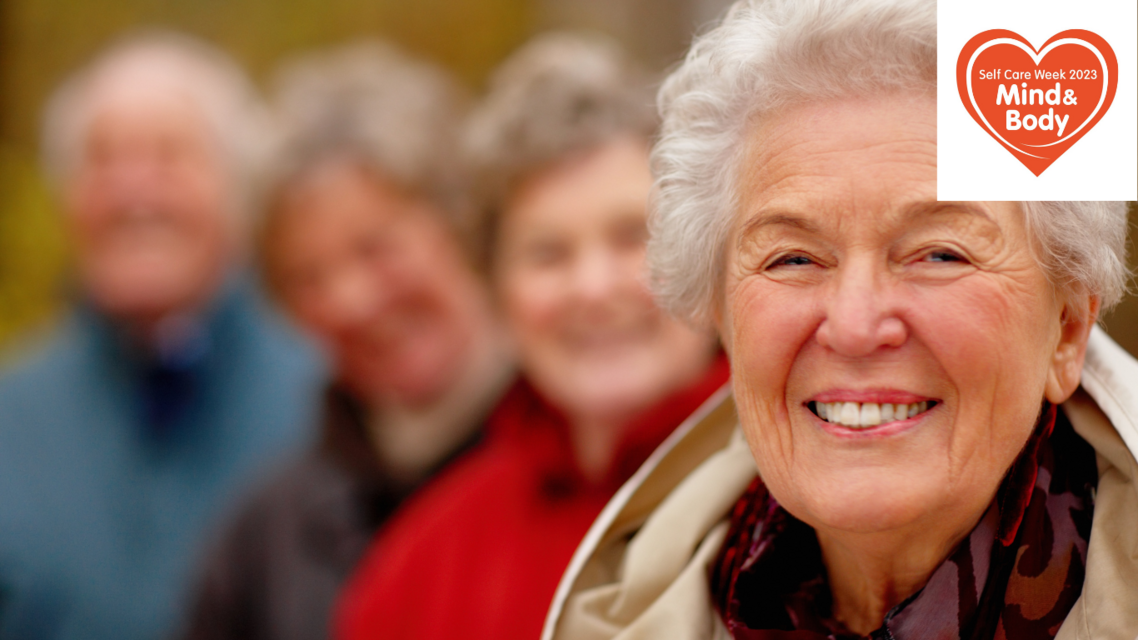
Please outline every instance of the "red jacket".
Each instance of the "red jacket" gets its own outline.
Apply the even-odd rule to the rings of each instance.
[[[415,498],[374,543],[341,596],[333,624],[334,636],[342,640],[435,640],[536,640],[559,580],[582,537],[609,499],[666,437],[713,392],[726,382],[730,369],[721,355],[701,380],[659,402],[630,424],[606,479],[598,484],[586,481],[575,464],[565,419],[522,380],[509,392],[489,419],[490,439]]]

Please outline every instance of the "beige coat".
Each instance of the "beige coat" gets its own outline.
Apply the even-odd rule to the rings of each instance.
[[[711,604],[707,574],[727,532],[727,513],[757,473],[754,462],[739,429],[729,388],[718,392],[662,446],[612,499],[582,542],[560,584],[546,622],[542,640],[718,640],[730,638]],[[1138,631],[1138,363],[1097,328],[1092,332],[1080,388],[1063,407],[1076,431],[1096,450],[1100,475],[1087,558],[1087,572],[1082,594],[1058,633],[1058,640],[1136,640]]]

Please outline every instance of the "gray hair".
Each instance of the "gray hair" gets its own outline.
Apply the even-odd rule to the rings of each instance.
[[[651,139],[659,122],[652,105],[650,80],[647,75],[612,42],[599,36],[554,31],[537,37],[510,56],[492,76],[488,94],[469,119],[465,137],[465,151],[475,169],[483,207],[479,228],[484,252],[489,252],[500,206],[523,179],[575,153],[595,148],[625,133]]]
[[[347,156],[403,188],[436,201],[449,215],[458,215],[464,195],[465,173],[456,153],[460,123],[466,101],[464,92],[447,73],[434,65],[413,59],[390,45],[377,41],[363,41],[323,52],[307,55],[285,64],[277,75],[274,104],[280,134],[270,189],[278,188],[331,156]]]
[[[738,198],[737,181],[747,128],[768,113],[807,102],[896,91],[936,94],[937,7],[934,0],[739,0],[716,28],[696,40],[683,63],[665,82],[657,99],[663,119],[661,139],[653,151],[653,169],[657,178],[648,255],[653,285],[663,307],[697,324],[706,323],[721,293],[725,248]],[[1037,259],[1061,293],[1082,292],[1100,296],[1104,311],[1121,299],[1126,287],[1126,204],[1111,202],[1023,202],[1022,209],[1035,242]]]
[[[42,159],[45,171],[57,190],[64,187],[80,164],[89,129],[102,103],[117,92],[140,89],[183,96],[199,109],[216,143],[220,162],[224,164],[229,178],[235,209],[243,212],[249,209],[267,144],[266,114],[257,92],[243,71],[231,58],[207,43],[179,33],[160,31],[147,31],[128,36],[112,46],[61,84],[46,104],[42,136]]]

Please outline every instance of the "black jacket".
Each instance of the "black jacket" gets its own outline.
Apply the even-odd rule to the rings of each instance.
[[[452,452],[422,481],[415,483],[398,482],[384,469],[369,440],[362,407],[346,393],[333,387],[326,395],[322,437],[318,448],[284,465],[242,505],[207,558],[192,597],[188,620],[183,637],[187,640],[314,640],[328,638],[331,610],[341,585],[349,576],[377,530],[421,483],[479,441],[482,429]]]

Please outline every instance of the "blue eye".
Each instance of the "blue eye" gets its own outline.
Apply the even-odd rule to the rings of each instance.
[[[931,262],[965,262],[964,258],[953,252],[949,251],[940,250],[928,253],[925,259]]]
[[[814,262],[807,257],[802,255],[790,255],[792,256],[787,256],[776,261],[773,266],[805,266],[813,263]]]

